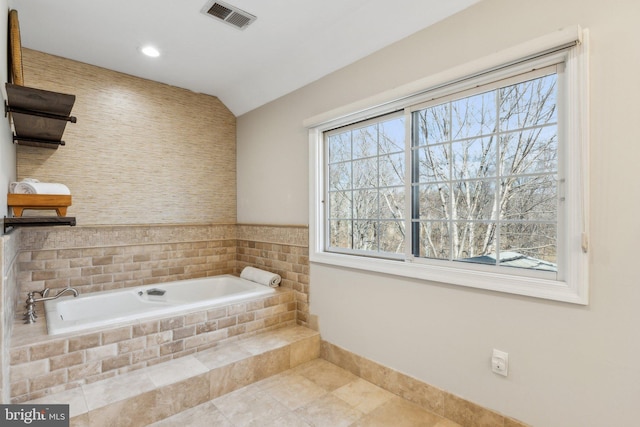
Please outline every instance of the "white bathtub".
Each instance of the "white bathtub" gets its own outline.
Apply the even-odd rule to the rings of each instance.
[[[77,297],[67,296],[45,302],[45,309],[48,334],[53,335],[78,331],[175,313],[225,305],[238,301],[268,295],[276,290],[229,274],[204,278],[193,279],[100,292],[82,294]],[[151,295],[147,293],[155,288],[166,292],[162,295]]]

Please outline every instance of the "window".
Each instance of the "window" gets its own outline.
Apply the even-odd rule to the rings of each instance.
[[[417,257],[557,272],[558,213],[563,201],[558,199],[558,76],[554,65],[501,82],[495,90],[480,89],[444,102],[438,101],[413,109],[411,141],[412,187],[412,254]]]
[[[326,133],[327,164],[328,234],[328,249],[335,251],[351,250],[355,253],[360,253],[380,256],[404,253],[405,229],[405,139],[404,116],[392,115],[383,118],[355,125],[348,128]]]
[[[423,279],[586,304],[586,142],[585,48],[572,45],[457,79],[372,109],[311,128],[313,180],[315,197],[323,203],[314,204],[311,260]]]

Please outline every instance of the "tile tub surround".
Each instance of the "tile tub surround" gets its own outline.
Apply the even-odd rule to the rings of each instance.
[[[367,381],[415,404],[422,408],[456,423],[463,427],[528,427],[525,424],[437,388],[400,372],[358,355],[326,341],[321,341],[320,357]]]
[[[246,265],[270,270],[283,276],[281,287],[293,289],[297,304],[297,321],[303,325],[308,325],[309,311],[308,307],[309,297],[308,226],[264,225],[195,224],[191,225],[147,225],[22,229],[21,234],[18,261],[18,280],[21,291],[16,305],[21,311],[28,292],[42,290],[45,286],[54,290],[71,286],[84,293],[229,273],[239,274]]]
[[[291,288],[295,292],[297,305],[297,321],[299,325],[315,328],[309,312],[309,275],[308,226],[262,225],[237,224],[237,271],[238,275],[245,266],[252,266],[272,271],[282,276],[282,287]]]
[[[317,359],[319,354],[320,340],[318,332],[299,326],[292,326],[277,329],[234,341],[178,359],[125,374],[46,396],[29,402],[35,404],[48,404],[59,403],[70,404],[71,426],[144,426],[171,416],[259,381]]]
[[[18,260],[18,279],[20,286],[19,305],[25,300],[28,292],[41,290],[46,287],[55,290],[71,286],[84,293],[223,274],[233,273],[236,265],[236,250],[235,225],[171,225],[90,227],[23,229]]]
[[[42,397],[46,395],[123,374],[132,371],[189,355],[257,332],[295,324],[295,307],[294,292],[280,287],[276,294],[222,307],[190,312],[166,318],[145,320],[129,325],[120,325],[101,330],[85,331],[79,334],[46,335],[46,321],[40,320],[34,324],[16,323],[12,339],[10,376],[11,380],[11,402],[17,403]],[[39,312],[44,313],[43,308],[39,306]]]

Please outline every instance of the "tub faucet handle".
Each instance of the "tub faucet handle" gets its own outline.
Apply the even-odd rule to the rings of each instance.
[[[32,293],[37,293],[41,295],[42,298],[46,298],[48,295],[50,291],[50,289],[45,287],[42,291],[35,291]]]

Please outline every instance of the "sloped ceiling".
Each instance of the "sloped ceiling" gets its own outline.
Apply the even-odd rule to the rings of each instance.
[[[237,116],[247,112],[299,88],[453,14],[480,0],[321,0],[232,0],[225,2],[257,16],[257,20],[242,31],[201,13],[208,0],[115,0],[103,1],[71,0],[10,0],[10,7],[18,11],[23,46],[29,48],[140,77],[216,96]],[[157,58],[149,58],[140,53],[141,47],[148,44],[158,47],[162,55]]]

